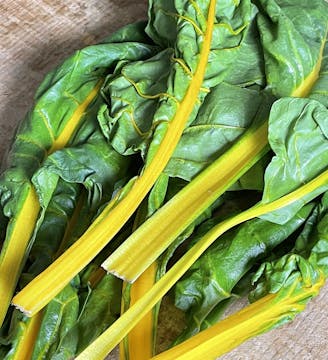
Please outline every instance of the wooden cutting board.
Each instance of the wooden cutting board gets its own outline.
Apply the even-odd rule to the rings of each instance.
[[[94,0],[84,1],[62,0],[11,0],[0,3],[0,120],[0,158],[4,154],[17,125],[31,105],[34,93],[39,83],[48,71],[59,64],[76,49],[95,43],[121,26],[139,19],[146,18],[147,0],[132,1],[126,0]],[[293,322],[283,327],[258,337],[245,343],[237,349],[220,358],[226,360],[323,360],[327,359],[328,337],[328,283],[322,290],[320,295],[310,303],[306,310]]]

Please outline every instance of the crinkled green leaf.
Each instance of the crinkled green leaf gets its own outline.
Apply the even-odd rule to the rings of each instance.
[[[233,142],[248,129],[257,113],[263,100],[263,95],[256,91],[242,88],[224,83],[222,83],[211,90],[205,99],[198,113],[196,118],[184,132],[173,155],[164,171],[172,177],[179,177],[185,180],[189,181],[226,151]]]
[[[171,69],[173,53],[171,49],[167,49],[144,61],[131,62],[123,66],[119,74],[109,77],[103,87],[103,92],[106,98],[108,98],[109,105],[103,105],[98,115],[99,121],[104,134],[118,152],[122,154],[129,155],[141,150],[143,154],[151,137],[153,122],[153,117],[158,105],[161,96],[165,96],[167,84],[167,79]]]
[[[270,202],[294,190],[303,184],[306,183],[328,168],[328,124],[327,120],[328,114],[328,110],[320,103],[314,100],[293,98],[284,98],[277,101],[272,107],[269,122],[269,134],[268,136],[270,145],[275,154],[271,162],[266,169],[265,176],[265,184],[262,201],[266,203]],[[309,194],[304,198],[283,209],[262,216],[262,218],[279,223],[284,223],[303,206],[303,204],[315,197],[325,190],[323,187]]]
[[[48,184],[56,184],[58,176],[68,182],[83,184],[89,193],[89,200],[93,207],[99,206],[104,195],[108,198],[112,194],[116,182],[125,177],[130,163],[130,159],[117,153],[106,140],[96,126],[93,133],[91,133],[86,141],[76,146],[68,147],[64,149],[57,151],[48,157],[41,168],[33,175],[33,182],[40,196],[45,198],[52,195],[52,187]]]
[[[239,52],[234,61],[232,67],[230,67],[230,71],[225,78],[225,82],[236,85],[243,86],[250,86],[256,84],[262,87],[266,85],[264,66],[264,56],[262,47],[261,47],[259,34],[256,22],[256,16],[258,12],[257,8],[254,7],[253,12],[253,18],[251,23],[247,30],[246,36],[241,43]]]
[[[328,10],[328,4],[322,0],[315,0],[311,1],[303,0],[298,1],[288,0],[257,0],[260,11],[258,18],[258,25],[264,52],[267,81],[268,85],[276,96],[289,96],[302,84],[317,65],[320,54],[322,43],[326,42],[327,32]]]
[[[327,36],[326,42],[323,53],[322,62],[319,74],[319,76],[315,84],[310,93],[309,97],[318,101],[328,108],[328,90],[327,92],[328,86],[328,48],[327,41],[328,43],[328,38]]]
[[[231,291],[238,282],[251,268],[255,263],[269,254],[271,250],[285,240],[301,226],[305,221],[313,207],[312,205],[308,205],[301,210],[298,214],[287,223],[283,225],[274,224],[264,220],[258,219],[251,220],[245,223],[225,234],[204,253],[194,264],[186,274],[183,279],[178,282],[175,288],[175,303],[178,308],[188,312],[189,316],[188,328],[181,334],[177,341],[180,342],[188,338],[200,330],[202,323],[215,307],[222,301],[232,296]],[[196,237],[202,237],[204,233],[211,229],[216,220],[210,220]]]
[[[146,30],[150,37],[156,42],[165,47],[176,47],[183,54],[182,58],[186,61],[186,65],[193,71],[197,63],[197,56],[199,44],[194,35],[195,32],[201,34],[206,26],[206,14],[208,6],[208,1],[175,1],[171,0],[167,1],[162,0],[158,1],[150,1],[148,13],[149,15],[149,21]],[[225,0],[216,2],[216,15],[217,23],[213,31],[212,50],[210,56],[206,77],[205,86],[214,86],[221,82],[229,71],[231,66],[239,53],[239,46],[244,37],[248,25],[254,8],[249,1],[243,1],[235,2],[231,0]]]

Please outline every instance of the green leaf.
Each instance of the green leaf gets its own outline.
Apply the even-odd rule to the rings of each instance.
[[[49,358],[52,358],[55,350],[60,342],[61,338],[66,335],[75,323],[78,317],[79,309],[79,302],[76,288],[69,284],[65,288],[47,307],[44,313],[42,322],[38,337],[34,347],[32,358],[34,360]]]
[[[264,220],[258,219],[251,220],[230,231],[225,234],[205,252],[194,264],[185,275],[183,279],[178,282],[175,287],[175,303],[178,308],[188,312],[189,316],[188,327],[180,336],[177,341],[180,342],[199,332],[203,322],[215,307],[222,301],[232,296],[231,291],[239,281],[251,268],[254,264],[264,257],[269,255],[272,249],[288,238],[292,234],[305,222],[314,205],[308,205],[301,210],[298,214],[287,223],[283,225],[274,224]],[[196,239],[201,237],[213,227],[213,220],[210,220],[200,231]]]
[[[270,145],[275,154],[271,162],[266,169],[265,176],[265,185],[262,199],[263,203],[268,203],[279,198],[311,180],[318,175],[328,167],[328,125],[326,120],[328,115],[328,110],[320,103],[314,100],[307,99],[287,98],[283,98],[274,103],[271,110],[269,122],[269,133],[268,137]],[[305,204],[325,190],[321,187],[312,193],[308,194],[306,198],[295,202],[290,206],[278,211],[262,216],[263,219],[283,224]]]
[[[167,86],[168,76],[171,70],[173,53],[172,49],[167,49],[144,61],[131,62],[126,64],[121,68],[119,73],[109,77],[103,87],[103,93],[109,104],[102,106],[99,112],[98,117],[102,130],[107,139],[111,142],[116,151],[122,154],[128,155],[140,151],[144,155],[149,141],[151,140],[154,114],[158,106],[161,97],[165,97],[165,94]]]
[[[313,83],[312,78],[316,78],[320,68],[320,61],[322,49],[326,41],[327,35],[328,7],[327,2],[320,0],[315,0],[310,2],[306,0],[295,1],[287,0],[258,0],[260,12],[258,19],[258,25],[265,57],[265,66],[268,86],[276,96],[289,96],[292,94],[296,96],[300,96],[302,92],[308,94],[310,91]]]
[[[225,78],[225,82],[236,85],[243,86],[251,86],[256,84],[262,87],[266,85],[266,81],[264,67],[264,57],[263,50],[261,46],[259,32],[257,26],[256,16],[258,12],[257,8],[253,8],[252,20],[246,31],[246,35],[241,43],[238,55],[234,60],[233,66],[230,69],[230,71]]]
[[[78,354],[110,325],[115,321],[119,314],[120,308],[121,281],[110,275],[108,275],[103,277],[99,284],[91,292],[86,301],[80,314],[68,331],[60,337],[60,341],[52,355],[51,359],[56,360],[65,360]]]
[[[263,101],[263,94],[256,91],[242,88],[224,83],[222,83],[211,90],[205,99],[195,119],[190,126],[185,129],[176,149],[171,158],[165,170],[168,175],[172,177],[179,177],[185,180],[189,181],[220,156],[248,129],[256,116]]]

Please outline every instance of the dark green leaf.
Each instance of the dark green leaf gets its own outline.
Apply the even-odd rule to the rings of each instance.
[[[313,206],[309,205],[302,209],[297,215],[284,225],[277,225],[264,220],[258,219],[251,220],[230,231],[225,234],[202,255],[194,264],[186,274],[184,278],[178,282],[175,288],[175,294],[176,298],[175,303],[177,307],[189,313],[189,323],[187,328],[181,335],[177,341],[182,341],[199,331],[202,323],[215,307],[223,300],[231,297],[231,291],[238,282],[251,268],[256,262],[269,254],[272,249],[286,239],[304,223]],[[205,226],[197,237],[201,236],[213,227],[213,220],[210,220]]]

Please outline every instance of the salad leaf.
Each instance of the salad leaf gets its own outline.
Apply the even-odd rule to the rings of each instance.
[[[153,134],[153,138],[148,150],[144,169],[140,177],[134,182],[130,191],[119,201],[113,200],[98,218],[95,223],[74,246],[63,255],[46,270],[51,278],[51,267],[55,270],[58,281],[47,291],[43,291],[40,286],[39,279],[41,278],[44,285],[48,287],[50,283],[44,278],[45,273],[33,282],[28,285],[30,289],[33,284],[38,283],[37,287],[42,295],[43,299],[35,308],[33,304],[33,312],[42,307],[56,293],[95,256],[120,229],[137,207],[148,192],[164,168],[172,153],[190,116],[192,116],[206,74],[209,56],[212,46],[212,35],[214,31],[216,8],[216,2],[212,0],[207,3],[205,16],[207,20],[202,29],[202,37],[198,32],[198,30],[183,17],[181,22],[177,24],[176,56],[183,57],[183,60],[176,63],[169,77],[167,93],[172,94],[172,98],[170,97],[163,102],[154,115],[155,122],[159,121]],[[85,243],[89,243],[90,236],[94,236],[97,231],[97,244],[90,247],[88,252],[83,251],[83,257],[79,256],[79,263],[71,266],[71,253],[77,251],[80,255],[79,247],[83,248]],[[185,31],[196,40],[200,41],[197,45],[194,41],[193,47],[187,55],[184,50],[179,48],[179,41],[184,41]],[[111,222],[111,227],[107,227],[104,233],[105,221],[109,222],[111,218],[116,220]],[[20,307],[30,313],[25,304]],[[236,32],[240,35],[244,25]],[[244,13],[241,9],[246,5],[242,5],[238,12]],[[181,86],[174,86],[177,80]],[[177,6],[177,11],[185,11]],[[47,299],[43,294],[48,294]],[[60,268],[56,268],[60,262]],[[235,9],[235,4],[231,5]]]
[[[312,179],[323,171],[327,169],[328,163],[328,158],[326,158],[328,143],[327,139],[328,131],[327,120],[328,112],[326,107],[317,101],[308,99],[286,98],[277,101],[272,107],[269,122],[269,133],[268,137],[272,150],[276,153],[265,172],[265,183],[262,201],[268,203],[286,194]],[[304,198],[294,203],[291,207],[287,207],[282,211],[267,214],[263,218],[281,224],[289,220],[298,209],[303,206],[304,202],[310,200],[318,195],[322,189],[318,189],[312,194],[308,194],[306,200]]]
[[[264,98],[263,94],[254,90],[246,89],[224,83],[222,83],[212,89],[205,99],[195,119],[190,126],[185,129],[176,149],[164,171],[171,177],[179,177],[185,180],[189,181],[225,152],[249,127],[258,113]]]
[[[9,220],[6,232],[6,237],[0,256],[0,284],[2,289],[1,296],[0,323],[2,323],[6,313],[26,255],[26,249],[33,240],[38,219],[42,220],[39,199],[30,181],[33,174],[48,155],[65,146],[71,141],[77,128],[90,117],[89,108],[97,97],[104,78],[119,61],[147,57],[154,51],[154,46],[128,41],[122,32],[121,43],[105,43],[88,47],[77,52],[56,69],[47,75],[36,94],[34,106],[20,126],[17,133],[7,160],[7,169],[0,177],[0,202],[4,214]]]
[[[265,65],[268,86],[276,96],[294,96],[301,97],[309,93],[317,79],[321,66],[323,49],[327,40],[327,15],[328,5],[325,1],[317,0],[310,3],[306,0],[302,0],[297,2],[289,0],[258,0],[260,12],[258,16],[258,26],[264,51]]]
[[[188,327],[179,337],[177,341],[180,342],[199,332],[203,322],[217,304],[227,298],[231,297],[231,292],[239,280],[250,270],[253,265],[266,256],[279,244],[285,240],[299,228],[305,222],[313,207],[311,204],[301,209],[298,214],[289,221],[283,225],[276,224],[260,219],[253,219],[228,232],[222,236],[219,242],[213,244],[193,265],[185,275],[183,279],[178,282],[175,287],[175,305],[179,308],[189,313]],[[201,237],[206,232],[214,226],[211,220],[197,237]]]

